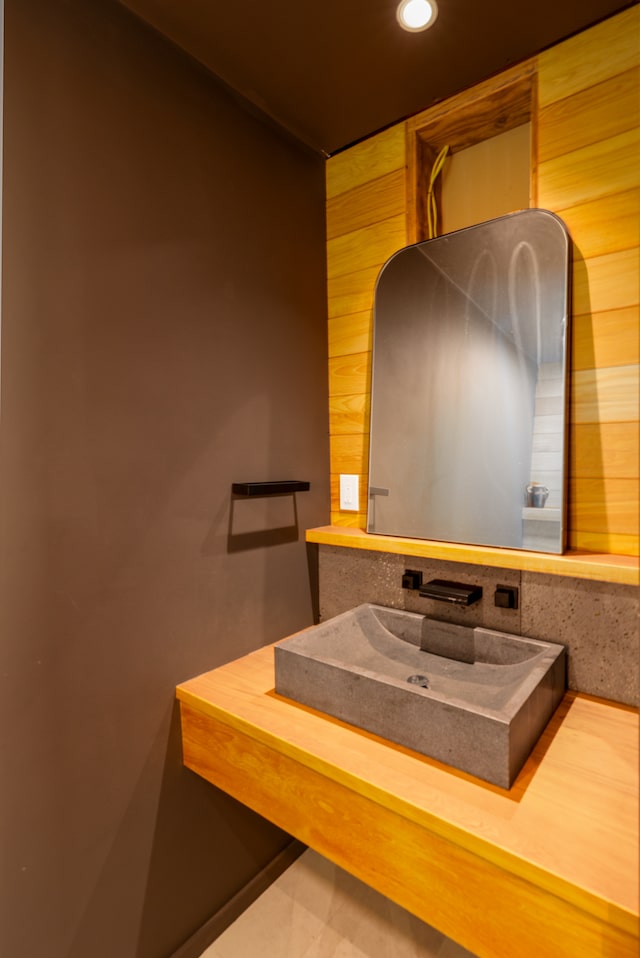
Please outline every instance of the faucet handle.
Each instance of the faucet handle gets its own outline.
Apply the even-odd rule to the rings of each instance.
[[[411,570],[405,570],[402,577],[402,588],[409,590],[416,590],[421,588],[423,580],[423,575],[421,571]]]

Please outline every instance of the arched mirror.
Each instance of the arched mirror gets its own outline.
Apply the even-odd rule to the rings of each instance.
[[[368,526],[368,532],[559,553],[563,551],[565,536],[566,439],[570,242],[564,223],[549,211],[533,209],[512,214],[411,246],[392,256],[379,275],[375,298]]]

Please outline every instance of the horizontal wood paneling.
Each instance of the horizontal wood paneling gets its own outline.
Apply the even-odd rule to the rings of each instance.
[[[385,176],[366,183],[344,194],[329,200],[327,204],[327,239],[332,239],[336,237],[370,225],[372,207],[376,208],[376,213],[382,221],[399,215],[404,217],[406,200],[405,189],[405,169],[399,169]]]
[[[638,279],[638,263],[640,259],[639,248],[610,253],[574,263],[573,314],[596,313],[638,305],[640,294]]]
[[[368,433],[369,427],[370,403],[370,394],[368,392],[355,395],[330,395],[329,409],[330,421],[330,431],[332,435],[348,435]]]
[[[640,334],[638,330],[640,291],[638,283],[640,198],[640,142],[638,89],[640,10],[637,6],[551,49],[526,64],[463,93],[327,161],[328,268],[332,473],[355,472],[366,478],[368,464],[367,427],[374,288],[380,267],[393,252],[405,245],[408,229],[415,233],[416,171],[413,167],[404,199],[402,181],[408,140],[411,162],[428,159],[414,148],[424,131],[450,130],[453,115],[476,115],[484,122],[489,87],[499,90],[514,83],[522,92],[523,110],[530,101],[532,84],[537,87],[537,106],[532,119],[534,149],[532,190],[538,205],[558,213],[566,222],[574,243],[571,421],[573,482],[568,540],[576,547],[627,553],[638,544],[637,530],[622,529],[623,517],[636,517],[638,466],[632,431],[638,429]],[[338,500],[332,495],[332,521],[353,524],[355,514],[340,514]],[[507,129],[520,117],[516,108],[505,120]]]
[[[331,398],[335,396],[368,393],[370,389],[371,365],[371,352],[361,353],[335,357],[329,360],[329,394]]]
[[[375,286],[380,266],[374,266],[367,269],[347,274],[329,278],[327,283],[328,297],[328,312],[329,319],[364,311],[371,310],[373,306]]]
[[[573,423],[637,422],[640,399],[639,376],[640,371],[638,365],[629,365],[577,371],[573,374],[571,415]]]
[[[371,309],[357,313],[337,316],[329,319],[328,332],[329,358],[361,352],[371,351],[372,347],[373,317]]]
[[[329,159],[326,165],[326,194],[329,199],[404,167],[405,163],[405,136],[403,123],[390,128]]]
[[[636,189],[625,192],[609,194],[589,202],[562,210],[562,218],[569,230],[576,247],[577,255],[583,259],[637,247],[640,239],[640,190]]]
[[[639,515],[640,485],[637,479],[600,479],[577,478],[571,481],[569,495],[572,530],[637,536],[639,529]]]
[[[578,149],[633,129],[638,124],[640,104],[638,93],[640,86],[640,69],[633,68],[579,92],[575,95],[556,101],[541,110],[538,139],[538,155],[540,161],[545,161],[574,151]]]
[[[329,279],[373,267],[380,268],[390,256],[405,245],[406,237],[404,213],[329,240],[327,244],[327,269]]]
[[[638,555],[638,438],[639,373],[638,284],[640,202],[638,189],[640,182],[638,67],[640,59],[640,10],[637,6],[539,56],[538,64],[539,117],[538,122],[538,202],[560,213],[569,228],[576,247],[573,290],[571,471],[573,478],[570,493],[569,542],[574,547]]]
[[[333,520],[348,526],[366,524],[369,412],[374,289],[381,267],[394,252],[406,245],[406,150],[404,124],[399,124],[327,161],[327,259],[329,327],[329,378],[331,473],[331,504]],[[339,474],[344,472],[360,475],[360,513],[341,512],[339,508]]]
[[[640,21],[640,10],[635,6],[541,54],[539,58],[538,81],[538,100],[541,108],[555,101],[577,95],[615,75],[638,66],[638,33]]]
[[[640,464],[640,432],[635,421],[630,422],[600,423],[584,423],[573,425],[571,432],[571,443],[570,462],[571,474],[575,477],[599,479],[605,476],[612,479],[632,479],[638,477]]]
[[[342,473],[364,475],[368,474],[369,434],[360,434],[338,435],[332,437],[330,453],[331,457],[331,474],[336,475]]]
[[[636,535],[618,535],[610,533],[601,533],[570,529],[568,540],[570,549],[596,554],[606,553],[622,557],[637,557],[640,550],[640,537]]]
[[[622,365],[637,364],[640,360],[640,306],[633,306],[620,309],[609,310],[598,313],[588,313],[574,317],[572,344],[574,370],[580,370]]]
[[[340,511],[335,511],[331,513],[331,519],[332,525],[348,528],[362,530],[366,528],[367,521],[367,517],[366,513],[351,513]]]
[[[569,207],[591,201],[599,196],[626,191],[639,187],[640,173],[637,161],[640,148],[640,133],[637,128],[611,138],[597,142],[550,160],[538,164],[538,202],[541,207],[560,212]]]

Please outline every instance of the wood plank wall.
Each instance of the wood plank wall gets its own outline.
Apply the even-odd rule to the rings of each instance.
[[[537,151],[533,168],[535,204],[558,213],[566,221],[574,241],[574,306],[573,311],[569,547],[616,554],[638,555],[639,449],[639,319],[640,125],[639,121],[640,7],[636,6],[545,52],[537,58],[538,101],[532,120]],[[373,298],[377,273],[388,257],[412,239],[413,211],[408,206],[411,189],[407,181],[406,126],[404,122],[327,160],[327,226],[332,524],[365,528]],[[339,510],[339,473],[359,474],[361,491],[358,514]]]
[[[574,242],[574,285],[569,519],[570,547],[624,554],[638,554],[639,317],[640,129],[640,9],[636,6],[538,57],[538,205],[556,211],[567,224]]]
[[[389,256],[407,244],[405,134],[404,123],[392,128],[327,161],[327,235],[329,380],[332,519],[333,524],[366,527],[372,332],[372,312],[375,282],[380,269]],[[360,475],[360,503],[358,513],[339,513],[339,473]]]

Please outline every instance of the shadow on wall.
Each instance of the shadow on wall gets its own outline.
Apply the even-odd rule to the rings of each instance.
[[[122,942],[137,940],[135,958],[167,958],[198,929],[203,914],[212,915],[224,906],[231,895],[244,887],[247,874],[261,870],[273,857],[274,846],[286,847],[291,841],[290,837],[182,766],[179,708],[176,702],[154,740],[141,774],[122,817],[115,830],[114,839],[100,871],[99,880],[91,890],[68,953],[68,958],[101,958],[95,947],[98,940],[107,941],[103,958],[113,958],[113,925],[117,925]],[[131,872],[135,869],[140,877],[138,887],[132,886]],[[137,864],[131,861],[131,848],[136,845],[139,857]],[[187,899],[182,892],[186,883],[191,891]],[[201,827],[208,818],[213,826],[208,830]],[[125,946],[122,957],[134,954]]]
[[[255,497],[235,494],[231,491],[228,507],[228,528],[226,544],[227,555],[298,542],[304,531],[300,527],[297,497],[295,492],[261,497]],[[316,545],[307,542],[306,547],[309,593],[312,610],[313,624],[319,623],[319,570],[318,549]],[[217,512],[202,545],[202,555],[212,556],[220,553],[220,530],[228,504],[223,502]],[[250,586],[251,582],[247,580],[246,585]]]
[[[271,497],[255,499],[232,495],[229,512],[229,529],[227,541],[227,551],[231,553],[273,546],[298,541],[300,534],[296,493]]]
[[[605,442],[602,405],[598,393],[598,381],[594,371],[596,367],[596,337],[592,315],[588,273],[585,261],[578,247],[573,242],[573,265],[571,347],[571,365],[568,476],[568,548],[577,548],[576,538],[579,533],[596,532],[602,537],[610,533],[608,514],[604,498]]]

